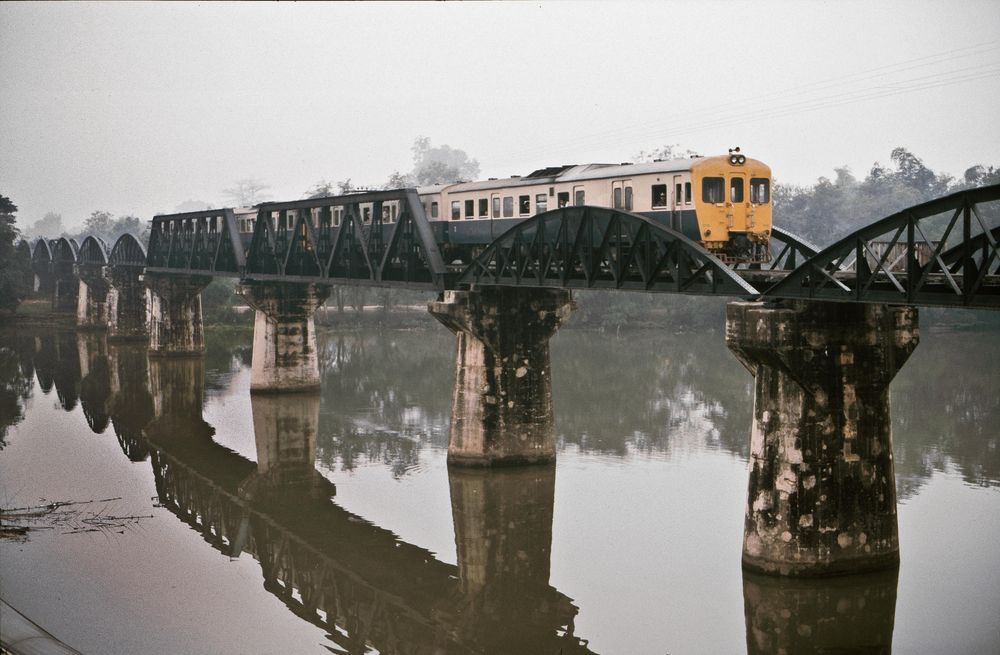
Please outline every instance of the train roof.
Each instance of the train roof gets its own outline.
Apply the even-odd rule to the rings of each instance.
[[[422,195],[444,192],[455,193],[514,187],[632,176],[637,175],[661,173],[670,173],[690,170],[692,164],[705,158],[698,157],[683,159],[663,160],[651,162],[612,164],[595,163],[579,165],[564,165],[539,169],[526,176],[514,176],[507,178],[433,185],[418,187],[418,193]]]

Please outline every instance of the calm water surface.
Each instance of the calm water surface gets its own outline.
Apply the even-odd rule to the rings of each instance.
[[[34,521],[27,540],[0,539],[0,595],[63,640],[86,653],[752,653],[793,652],[1000,653],[1000,355],[995,334],[924,332],[922,342],[891,389],[902,558],[898,573],[814,582],[793,582],[743,575],[740,564],[752,379],[727,351],[721,334],[628,333],[620,338],[565,329],[551,342],[559,450],[557,465],[487,473],[446,468],[454,341],[442,330],[378,334],[321,334],[322,394],[250,398],[249,384],[250,333],[211,333],[205,360],[147,361],[143,347],[110,345],[101,337],[56,331],[0,332],[0,506],[15,508],[74,501]]]

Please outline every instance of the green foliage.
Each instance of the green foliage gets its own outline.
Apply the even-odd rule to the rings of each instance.
[[[480,168],[477,160],[469,158],[465,151],[458,149],[454,149],[447,145],[432,148],[429,137],[417,137],[412,147],[414,167],[410,175],[417,185],[426,185],[473,180],[479,175]]]
[[[958,183],[949,175],[932,171],[915,155],[905,148],[897,147],[890,154],[892,166],[875,163],[864,180],[858,181],[846,167],[837,168],[835,181],[822,176],[811,188],[780,184],[776,181],[773,195],[775,224],[822,246],[828,245],[865,225],[909,207],[961,189],[1000,182],[1000,171],[993,167],[976,166],[969,168]]]
[[[93,236],[102,239],[108,248],[112,248],[117,240],[124,234],[128,233],[133,235],[144,243],[148,242],[149,230],[137,216],[125,215],[116,218],[108,211],[95,211],[86,219],[83,229],[71,236],[81,243],[87,236]]]
[[[24,231],[26,235],[33,237],[52,238],[58,238],[64,231],[61,214],[49,212]]]
[[[19,232],[15,225],[17,207],[10,199],[0,194],[0,310],[14,311],[23,298],[29,293],[30,263],[17,256],[15,245]]]
[[[237,207],[248,207],[264,201],[271,197],[263,192],[271,187],[255,177],[253,177],[236,180],[233,187],[223,190],[223,194],[227,196]]]
[[[251,325],[254,315],[253,311],[238,311],[236,307],[242,307],[244,303],[235,292],[236,280],[231,278],[214,278],[210,284],[202,291],[202,306],[205,323],[220,325]]]

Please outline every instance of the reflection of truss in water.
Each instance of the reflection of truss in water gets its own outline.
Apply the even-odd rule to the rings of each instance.
[[[395,535],[352,514],[329,501],[334,487],[315,471],[299,472],[297,481],[278,483],[258,473],[257,465],[208,439],[152,439],[150,451],[160,503],[197,531],[216,549],[233,558],[246,551],[260,563],[267,590],[280,598],[294,614],[327,631],[330,639],[347,653],[368,653],[372,647],[383,653],[433,653],[478,652],[500,643],[504,652],[590,653],[572,633],[576,608],[568,598],[547,584],[548,562],[544,562],[544,580],[519,579],[515,585],[500,584],[502,598],[489,586],[471,592],[459,568],[440,561],[429,551],[398,540]]]

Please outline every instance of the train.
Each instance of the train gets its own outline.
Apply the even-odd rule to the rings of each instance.
[[[770,257],[769,243],[772,223],[771,170],[764,162],[746,157],[737,147],[725,155],[635,163],[566,165],[537,169],[528,175],[418,187],[417,192],[436,239],[448,263],[467,263],[485,246],[518,222],[553,209],[585,205],[613,208],[642,215],[679,232],[698,243],[727,263],[766,263]],[[241,233],[252,233],[257,209],[236,210]],[[400,211],[399,201],[381,203],[381,224],[393,224]],[[363,224],[372,224],[373,203],[359,204]],[[345,207],[332,208],[332,228],[340,227]]]

